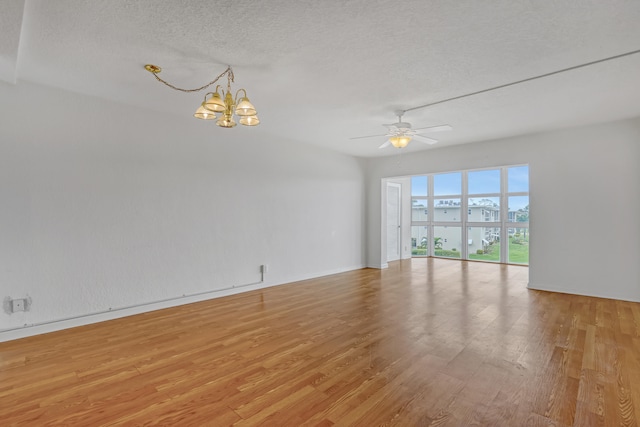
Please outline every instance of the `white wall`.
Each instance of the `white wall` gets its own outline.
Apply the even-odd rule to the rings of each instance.
[[[265,282],[239,290],[252,289],[362,267],[366,256],[368,266],[379,267],[385,264],[381,228],[382,178],[524,163],[531,164],[531,219],[530,288],[640,301],[640,225],[640,119],[434,150],[397,157],[361,160],[290,141],[283,141],[261,134],[259,128],[226,130],[190,118],[156,114],[132,107],[21,82],[16,86],[0,82],[0,299],[31,297],[31,311],[9,315],[0,309],[0,341],[239,291],[207,292],[259,281],[259,264],[269,264]]]
[[[369,266],[378,268],[384,265],[384,236],[381,232],[380,188],[382,179],[394,176],[401,176],[527,163],[530,167],[531,238],[530,243],[530,288],[635,301],[640,299],[640,118],[624,121],[474,144],[440,148],[403,156],[400,161],[395,157],[373,159],[368,163],[367,194],[368,215],[367,224],[367,258]]]
[[[184,117],[157,114],[132,107],[22,82],[17,85],[0,84],[0,299],[31,297],[32,304],[29,312],[9,314],[0,309],[0,341],[60,328],[215,296],[211,294],[116,312],[116,309],[260,281],[259,265],[269,264],[265,283],[251,288],[277,284],[363,267],[364,263],[364,161],[303,144],[271,138],[260,133],[260,128],[220,129],[215,124],[195,120],[188,111]],[[112,309],[110,313],[89,317],[83,316]],[[80,316],[73,321],[46,324]]]

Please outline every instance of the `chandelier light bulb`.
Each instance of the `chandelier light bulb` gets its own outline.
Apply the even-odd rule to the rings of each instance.
[[[251,116],[244,116],[240,118],[239,123],[245,126],[254,126],[258,125],[260,122],[256,114]]]
[[[202,105],[204,108],[212,112],[225,112],[225,104],[216,88],[216,92],[212,94],[211,98],[207,99],[205,94],[205,101]]]
[[[216,117],[215,113],[207,109],[202,105],[200,105],[200,106],[196,111],[194,114],[194,117],[199,119],[206,120],[212,120],[216,119]]]

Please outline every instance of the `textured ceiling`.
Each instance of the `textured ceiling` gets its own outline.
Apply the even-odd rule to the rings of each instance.
[[[4,0],[0,5],[0,80],[11,83],[16,83],[16,67],[24,5],[24,0]]]
[[[11,82],[28,81],[190,117],[205,93],[180,94],[158,83],[142,67],[149,62],[164,68],[160,76],[178,86],[195,88],[213,79],[229,64],[235,69],[236,88],[245,87],[263,122],[256,129],[224,130],[212,123],[193,120],[193,126],[208,126],[219,133],[239,131],[253,136],[269,135],[322,146],[350,154],[367,157],[396,154],[397,149],[377,150],[385,137],[355,140],[349,137],[386,133],[381,124],[395,121],[394,110],[407,109],[640,49],[640,0],[494,0],[490,1],[362,0],[179,1],[137,0],[3,0],[0,4],[0,80]],[[416,127],[450,124],[455,130],[432,135],[440,140],[438,147],[636,116],[640,116],[640,53],[407,113],[404,118]],[[404,152],[431,149],[414,140]]]

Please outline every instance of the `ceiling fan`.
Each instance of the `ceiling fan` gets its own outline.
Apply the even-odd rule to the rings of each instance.
[[[412,129],[411,123],[401,121],[404,111],[397,111],[398,122],[390,124],[384,124],[383,126],[388,127],[388,133],[384,134],[353,137],[349,139],[359,139],[386,136],[390,138],[378,148],[385,148],[391,145],[397,148],[405,148],[413,138],[427,144],[434,144],[438,142],[436,139],[430,138],[421,134],[424,132],[435,132],[452,130],[452,127],[448,125],[442,125]]]

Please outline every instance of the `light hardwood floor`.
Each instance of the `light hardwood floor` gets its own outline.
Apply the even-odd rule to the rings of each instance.
[[[271,425],[276,426],[452,426],[475,425],[500,426],[635,426],[640,418],[640,304],[527,290],[528,267],[432,259],[415,259],[392,263],[388,270],[365,269],[198,303],[0,344],[0,426],[43,426],[158,425],[181,426]]]

